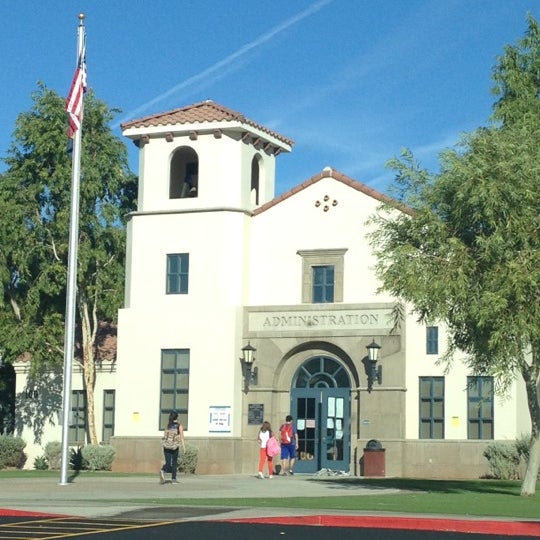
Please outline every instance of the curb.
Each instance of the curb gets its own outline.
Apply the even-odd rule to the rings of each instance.
[[[61,514],[55,514],[40,512],[28,511],[12,509],[0,509],[0,517],[32,517],[55,518],[65,518],[74,517],[69,515]]]
[[[337,527],[385,529],[414,530],[486,534],[494,534],[508,536],[521,536],[540,537],[540,522],[528,521],[503,521],[467,520],[432,518],[421,518],[365,516],[310,515],[312,516],[286,516],[251,518],[243,518],[220,520],[221,522],[290,525],[303,525]]]

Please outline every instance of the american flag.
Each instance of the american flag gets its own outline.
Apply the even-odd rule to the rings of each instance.
[[[83,45],[80,52],[75,73],[73,78],[68,96],[65,103],[65,109],[68,113],[69,127],[68,134],[71,139],[74,136],[76,131],[80,128],[82,120],[83,104],[83,96],[87,89],[86,54],[85,40],[83,40]]]

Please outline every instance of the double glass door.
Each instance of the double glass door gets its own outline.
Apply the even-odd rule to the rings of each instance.
[[[299,446],[295,470],[300,473],[312,473],[325,468],[333,470],[339,470],[348,471],[350,466],[350,388],[293,388],[291,397],[292,405],[291,409],[298,433]]]

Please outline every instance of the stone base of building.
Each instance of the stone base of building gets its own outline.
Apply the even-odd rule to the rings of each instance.
[[[487,445],[494,441],[439,441],[431,440],[413,441],[393,440],[382,442],[384,449],[384,476],[391,477],[454,479],[475,479],[489,476],[489,465],[483,453]],[[185,443],[198,448],[197,474],[251,474],[256,472],[258,463],[258,446],[256,441],[236,438],[190,438]],[[111,441],[116,450],[116,456],[112,469],[116,472],[157,473],[163,464],[163,454],[159,438],[114,437]],[[361,476],[363,472],[364,449],[366,441],[358,441],[357,448],[350,453],[353,457],[349,471],[352,476]]]
[[[198,449],[198,456],[196,473],[210,475],[256,473],[258,461],[258,446],[256,441],[246,441],[236,438],[219,438],[203,439],[191,438],[185,443]],[[152,437],[145,438],[125,437],[112,437],[111,442],[116,451],[116,457],[112,467],[114,472],[130,472],[147,473],[158,472],[163,464],[163,454],[160,438]]]

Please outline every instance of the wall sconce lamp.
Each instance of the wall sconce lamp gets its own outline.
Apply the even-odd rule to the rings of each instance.
[[[368,393],[371,393],[373,386],[375,380],[377,380],[378,384],[382,384],[382,367],[380,364],[377,366],[378,359],[381,346],[376,343],[373,338],[371,343],[366,347],[368,351],[368,388],[367,386]]]
[[[256,348],[252,346],[249,341],[248,344],[241,349],[242,353],[242,357],[240,359],[242,366],[243,375],[244,381],[244,393],[248,393],[250,385],[258,385],[258,368],[253,366],[255,359],[254,353],[256,352]]]

